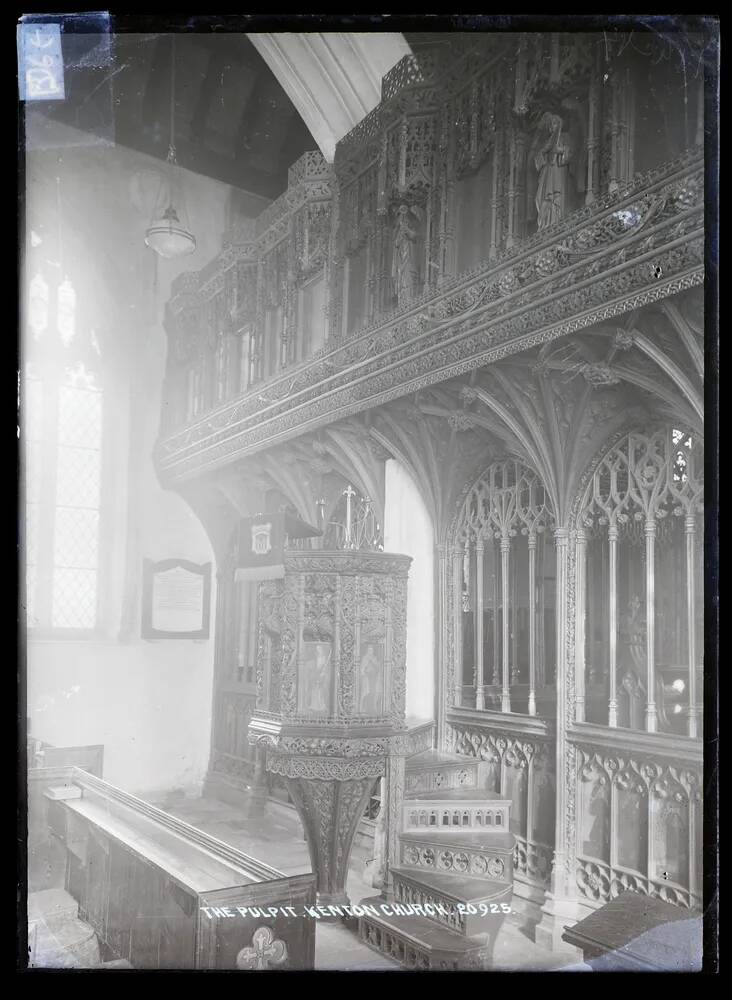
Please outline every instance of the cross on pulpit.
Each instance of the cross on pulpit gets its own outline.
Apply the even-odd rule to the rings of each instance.
[[[346,498],[346,530],[345,545],[347,549],[353,547],[352,532],[352,498],[357,495],[350,483],[342,493]]]
[[[268,927],[259,927],[254,933],[252,939],[252,945],[239,951],[236,958],[236,965],[239,970],[264,970],[272,966],[283,964],[287,957],[287,949],[284,942],[274,938],[274,932]]]

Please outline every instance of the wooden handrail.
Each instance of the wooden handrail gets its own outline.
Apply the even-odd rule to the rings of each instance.
[[[224,860],[242,869],[256,882],[288,878],[284,873],[267,865],[208,834],[105,781],[77,768],[73,768],[71,775],[72,782],[83,790],[98,794],[129,808],[154,821],[164,828],[208,851],[213,853]]]

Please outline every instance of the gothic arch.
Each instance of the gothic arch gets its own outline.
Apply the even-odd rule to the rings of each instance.
[[[699,709],[698,644],[701,569],[700,518],[703,511],[703,441],[695,429],[658,415],[650,426],[629,422],[599,449],[583,473],[573,504],[570,522],[576,541],[572,559],[576,585],[568,608],[567,663],[577,668],[569,672],[567,696],[575,720],[654,731],[676,732],[669,711],[686,712],[685,735],[696,736]],[[681,688],[674,694],[663,675],[668,668],[683,675]],[[592,687],[605,684],[609,693],[602,698]],[[686,708],[675,696],[686,691]]]
[[[448,536],[452,559],[451,588],[453,598],[445,606],[447,626],[453,637],[447,673],[454,690],[455,704],[483,709],[491,706],[504,712],[519,711],[533,716],[554,683],[555,670],[554,643],[546,632],[547,590],[545,579],[553,579],[555,553],[551,533],[555,520],[552,498],[541,478],[526,462],[511,456],[494,461],[464,490]]]

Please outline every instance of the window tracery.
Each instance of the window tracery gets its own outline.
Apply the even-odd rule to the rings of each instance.
[[[664,427],[647,432],[633,432],[624,437],[600,462],[587,489],[581,523],[583,555],[587,560],[584,710],[587,720],[622,727],[698,735],[701,613],[701,552],[696,539],[703,498],[703,458],[701,442],[683,428]]]
[[[461,662],[458,667],[457,705],[473,699],[476,708],[495,707],[503,711],[522,711],[537,715],[537,691],[550,685],[553,677],[553,575],[554,555],[552,543],[544,537],[555,521],[547,491],[538,476],[517,460],[495,462],[470,489],[463,504],[456,531],[461,613]]]
[[[30,629],[93,631],[99,624],[99,597],[100,523],[102,508],[102,444],[104,408],[99,339],[80,309],[77,291],[62,261],[51,259],[62,256],[46,233],[30,243],[27,268],[33,275],[27,286],[23,367],[21,375],[19,424],[23,438],[25,503],[24,544],[26,575],[26,624]]]

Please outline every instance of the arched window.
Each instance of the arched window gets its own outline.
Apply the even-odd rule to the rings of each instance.
[[[547,494],[537,475],[513,459],[494,463],[469,490],[458,521],[456,538],[461,558],[459,589],[460,624],[456,698],[460,705],[536,714],[541,692],[553,685],[555,668],[554,614],[555,602],[555,550],[548,530],[554,522]]]
[[[28,279],[23,344],[23,365],[20,381],[20,428],[23,445],[25,510],[23,539],[26,575],[26,620],[28,629],[72,634],[93,632],[99,625],[100,524],[103,513],[103,436],[105,425],[104,395],[100,379],[100,349],[94,332],[79,316],[77,290],[60,265],[41,252],[34,261],[32,249],[28,256]]]
[[[702,663],[702,529],[703,465],[702,442],[683,428],[664,427],[650,432],[633,432],[624,437],[598,464],[584,498],[580,524],[586,549],[585,682],[584,701],[586,721],[627,728],[697,735]]]

